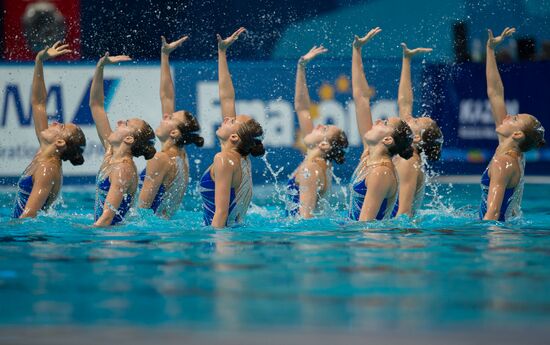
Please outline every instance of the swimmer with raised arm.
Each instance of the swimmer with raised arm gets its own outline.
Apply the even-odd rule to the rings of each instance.
[[[307,149],[305,158],[289,179],[287,186],[287,193],[289,200],[288,214],[299,215],[304,218],[311,218],[318,204],[318,199],[324,196],[330,188],[332,178],[331,171],[333,162],[340,164],[344,163],[345,150],[349,144],[346,135],[341,129],[333,125],[319,125],[314,127],[310,112],[310,101],[306,78],[305,66],[317,56],[328,51],[323,47],[314,47],[305,55],[300,58],[297,68],[295,95],[295,109],[298,117],[302,139]]]
[[[125,216],[133,203],[138,183],[137,170],[132,157],[144,156],[146,160],[152,159],[156,152],[154,145],[155,135],[149,124],[141,119],[135,118],[118,121],[115,130],[111,129],[104,106],[104,99],[103,74],[104,66],[132,60],[127,56],[111,56],[107,53],[98,62],[93,79],[90,94],[90,107],[99,138],[105,150],[104,157],[96,179],[96,193],[94,211],[95,226],[107,226],[114,225],[124,220]]]
[[[205,172],[201,178],[199,190],[203,199],[204,223],[218,229],[240,223],[244,220],[252,197],[252,181],[249,155],[256,156],[262,156],[265,152],[261,139],[263,134],[263,129],[257,121],[246,115],[236,115],[235,102],[235,93],[228,67],[226,53],[228,47],[232,45],[245,30],[241,28],[224,40],[217,34],[218,46],[219,95],[223,121],[216,131],[221,147],[220,152],[215,155],[213,163]]]
[[[145,168],[140,175],[141,189],[139,197],[139,207],[151,209],[159,216],[169,218],[179,209],[189,182],[189,164],[185,146],[191,144],[202,147],[205,140],[197,134],[200,129],[198,121],[190,112],[183,110],[175,111],[175,100],[174,89],[169,62],[169,54],[189,38],[185,36],[172,43],[167,43],[162,35],[161,62],[160,95],[162,111],[162,119],[155,133],[161,143],[161,151],[157,152],[153,158],[147,161]]]
[[[413,133],[413,156],[409,159],[404,159],[398,156],[393,159],[398,174],[399,184],[398,200],[395,205],[392,216],[404,214],[413,216],[422,204],[425,193],[425,175],[423,169],[423,158],[421,154],[423,153],[429,163],[440,159],[443,140],[442,132],[436,122],[432,119],[428,117],[413,117],[412,113],[413,107],[413,91],[411,83],[411,58],[417,54],[432,52],[431,48],[422,48],[408,49],[405,43],[402,43],[403,54],[402,67],[398,95],[398,105],[400,118],[408,124]]]
[[[523,191],[523,184],[525,161],[524,153],[533,149],[539,148],[545,145],[544,134],[544,129],[538,120],[533,116],[528,114],[508,115],[506,110],[503,85],[496,62],[494,48],[515,32],[514,28],[506,27],[500,36],[494,37],[492,31],[488,29],[486,64],[487,92],[491,107],[499,144],[492,159],[481,178],[482,198],[480,210],[480,218],[487,220],[493,220],[506,221],[521,214],[521,202]]]
[[[19,218],[36,217],[39,210],[47,210],[59,195],[62,184],[62,161],[69,161],[75,166],[83,164],[84,160],[82,153],[86,144],[86,140],[81,128],[71,123],[63,124],[56,122],[49,125],[46,111],[47,93],[44,79],[43,62],[69,53],[68,46],[57,42],[52,46],[44,49],[36,55],[31,100],[33,121],[39,145],[38,151],[18,181],[16,198],[12,214],[12,218]]]
[[[413,155],[412,140],[412,131],[406,122],[394,117],[384,120],[378,120],[373,126],[370,104],[370,99],[372,92],[369,88],[364,72],[361,54],[361,48],[382,30],[378,27],[371,30],[363,37],[355,36],[352,51],[352,81],[353,97],[356,108],[356,117],[359,133],[363,142],[364,150],[359,163],[352,176],[350,187],[350,196],[349,215],[351,219],[360,221],[375,220],[380,220],[389,218],[394,207],[398,189],[398,182],[397,175],[391,158],[397,154],[408,160]]]

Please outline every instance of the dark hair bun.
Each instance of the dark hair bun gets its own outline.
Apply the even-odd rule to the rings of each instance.
[[[340,130],[338,134],[333,138],[332,138],[330,142],[331,146],[330,150],[326,153],[326,159],[336,162],[338,164],[343,164],[345,161],[345,150],[349,145],[347,137],[344,131]]]
[[[443,134],[436,122],[432,120],[432,124],[430,126],[423,130],[421,137],[421,142],[417,145],[419,152],[423,152],[426,156],[427,160],[432,162],[440,159],[441,155],[442,148],[443,142]]]
[[[392,137],[395,143],[388,149],[390,156],[394,156],[395,154],[399,154],[402,158],[407,159],[411,158],[414,152],[412,145],[413,139],[413,133],[409,125],[404,121],[400,120],[399,124],[395,128]]]
[[[200,126],[196,118],[188,111],[183,111],[186,118],[186,121],[179,123],[177,127],[181,134],[181,135],[176,141],[176,145],[181,148],[186,145],[193,144],[201,148],[204,144],[204,138],[200,136],[196,132],[200,131]]]
[[[72,165],[76,166],[81,165],[84,163],[83,151],[86,145],[86,139],[84,134],[78,125],[75,130],[65,138],[66,146],[60,157],[64,161],[70,161]]]
[[[82,154],[78,154],[74,156],[69,160],[72,165],[77,166],[82,165],[84,162],[84,158]]]
[[[144,150],[142,155],[143,155],[146,160],[152,159],[156,153],[156,150],[154,146],[147,146]]]
[[[265,149],[261,140],[257,139],[255,139],[255,143],[250,150],[250,154],[255,157],[262,156],[265,154]]]
[[[408,146],[400,152],[397,154],[403,158],[407,160],[413,156],[414,150],[412,146]]]
[[[156,153],[156,150],[154,146],[155,140],[155,135],[153,130],[147,122],[143,121],[143,127],[137,131],[134,137],[134,143],[131,148],[132,156],[137,157],[143,156],[147,160],[153,158]]]
[[[265,154],[265,149],[262,142],[260,138],[263,134],[263,129],[259,123],[255,119],[250,119],[241,125],[237,131],[240,141],[236,148],[241,156],[245,157],[251,154],[255,157],[261,156]]]

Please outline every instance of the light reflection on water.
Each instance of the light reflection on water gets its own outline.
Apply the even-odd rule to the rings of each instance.
[[[109,229],[91,229],[93,202],[89,193],[65,192],[63,208],[34,220],[10,221],[9,217],[12,193],[0,193],[0,320],[0,324],[40,324],[179,325],[209,329],[241,329],[251,327],[355,327],[371,329],[378,327],[432,327],[472,325],[505,326],[550,321],[550,250],[548,209],[538,195],[548,195],[550,186],[526,186],[523,219],[507,224],[479,222],[476,218],[476,207],[479,195],[478,186],[454,186],[446,209],[425,210],[414,220],[404,218],[381,223],[359,224],[346,221],[344,206],[338,208],[334,217],[307,221],[283,219],[282,202],[271,205],[266,195],[273,195],[272,191],[258,192],[246,226],[217,232],[201,226],[202,216],[195,210],[198,199],[190,197],[172,222],[155,218],[147,211],[140,211],[125,225]]]

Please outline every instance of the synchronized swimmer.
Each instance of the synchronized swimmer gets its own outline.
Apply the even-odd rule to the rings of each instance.
[[[189,165],[185,146],[191,144],[202,147],[204,142],[197,119],[188,110],[175,111],[174,87],[169,66],[169,54],[188,40],[185,36],[169,44],[162,36],[160,92],[162,119],[155,132],[146,121],[136,118],[117,122],[116,129],[111,129],[104,106],[103,74],[104,66],[131,60],[128,56],[110,56],[107,52],[97,64],[90,93],[90,108],[105,154],[97,176],[94,226],[108,226],[123,222],[128,211],[135,203],[139,184],[139,207],[150,209],[159,217],[170,218],[179,209],[189,182]],[[417,54],[431,52],[430,48],[410,49],[402,42],[403,58],[398,93],[399,116],[373,123],[370,102],[373,92],[367,83],[362,60],[362,47],[382,31],[378,27],[371,30],[363,37],[356,36],[352,44],[352,88],[355,105],[357,126],[363,145],[363,152],[350,181],[348,214],[351,219],[361,221],[380,220],[402,215],[414,216],[421,207],[426,183],[425,165],[440,159],[443,141],[441,129],[429,116],[413,117],[413,91],[411,83],[411,58]],[[240,28],[225,40],[218,35],[218,79],[222,121],[215,133],[220,143],[220,150],[199,181],[205,225],[222,228],[242,223],[249,207],[253,189],[250,155],[256,157],[264,155],[263,130],[260,124],[248,115],[236,115],[235,94],[225,52],[247,30]],[[520,215],[525,163],[524,153],[545,145],[544,128],[534,116],[527,114],[507,115],[504,99],[504,90],[496,62],[494,48],[515,32],[515,28],[506,28],[499,37],[488,31],[486,66],[487,90],[499,142],[492,159],[481,178],[482,197],[479,215],[481,219],[505,221]],[[40,148],[19,180],[12,218],[36,217],[38,210],[47,210],[59,195],[62,183],[61,161],[68,160],[74,165],[84,164],[83,151],[87,142],[82,130],[74,124],[48,124],[46,112],[46,91],[43,73],[43,62],[70,52],[69,47],[58,42],[37,53],[32,88],[32,114]],[[295,105],[302,141],[306,148],[305,158],[290,176],[287,186],[288,215],[310,218],[321,214],[320,201],[331,189],[332,163],[343,164],[348,143],[346,132],[333,125],[314,125],[310,113],[310,102],[305,69],[309,61],[328,51],[322,46],[314,47],[299,60],[296,74]],[[148,164],[139,177],[132,157],[144,156]],[[161,152],[155,150],[155,135],[161,143]]]

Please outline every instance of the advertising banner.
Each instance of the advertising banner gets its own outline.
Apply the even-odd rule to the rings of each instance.
[[[486,95],[483,65],[469,65],[453,68],[446,66],[413,64],[413,84],[415,91],[414,115],[426,114],[435,118],[444,131],[445,143],[442,160],[436,167],[442,174],[480,174],[490,159],[491,151],[496,145],[491,114]],[[302,153],[296,148],[297,121],[293,106],[296,62],[229,62],[235,88],[237,112],[254,116],[264,127],[264,142],[268,150],[267,160],[254,159],[254,174],[259,184],[275,177],[285,179],[300,162]],[[5,183],[11,183],[23,171],[34,155],[38,146],[32,122],[30,101],[33,65],[5,64],[0,66],[0,175]],[[88,105],[90,87],[95,65],[53,63],[45,65],[45,79],[48,92],[47,111],[50,118],[62,122],[73,122],[81,126],[87,137],[84,165],[76,167],[64,163],[64,174],[70,177],[88,177],[87,182],[93,181],[103,155]],[[315,123],[335,123],[346,131],[351,146],[344,164],[335,168],[337,176],[348,179],[362,151],[361,142],[356,127],[354,104],[352,100],[349,61],[340,63],[319,61],[308,66],[307,77],[312,103],[311,112]],[[189,110],[198,117],[206,143],[202,149],[189,148],[192,177],[207,168],[218,148],[215,129],[221,120],[217,83],[217,64],[213,62],[182,62],[171,64],[176,90],[176,109]],[[139,117],[149,122],[154,129],[162,116],[159,97],[160,70],[158,64],[131,64],[105,67],[105,92],[106,108],[112,125],[122,118]],[[537,115],[543,124],[550,127],[543,100],[549,88],[541,81],[549,76],[550,66],[538,63],[537,67],[510,67],[503,72],[507,104],[510,113],[527,112]],[[373,120],[397,115],[398,111],[396,101],[400,70],[400,61],[365,61],[365,72],[370,85],[375,91],[372,101]],[[550,159],[547,149],[528,154],[527,159],[533,162],[527,172],[533,174],[548,174],[547,166]],[[138,169],[145,165],[144,159],[137,159]]]

